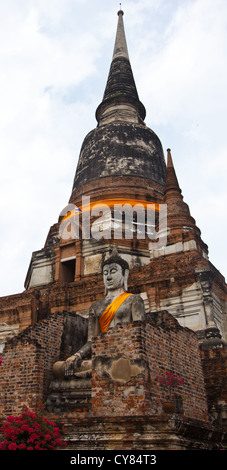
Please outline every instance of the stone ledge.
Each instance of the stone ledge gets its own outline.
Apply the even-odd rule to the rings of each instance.
[[[227,435],[222,431],[210,425],[206,425],[200,421],[187,418],[179,417],[175,415],[163,416],[139,416],[92,417],[82,418],[73,413],[57,416],[53,415],[53,420],[66,429],[65,439],[67,442],[67,449],[88,450],[134,450],[139,448],[141,450],[151,449],[164,450],[194,450],[216,450],[227,441]]]

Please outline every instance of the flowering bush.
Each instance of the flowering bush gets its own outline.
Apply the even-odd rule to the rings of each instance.
[[[185,381],[181,377],[171,372],[166,372],[166,374],[165,376],[157,377],[157,379],[160,383],[168,388],[171,388],[179,385],[183,383]]]
[[[6,423],[4,423],[2,429],[0,430],[4,437],[0,444],[0,450],[54,450],[60,447],[65,447],[67,444],[60,439],[60,431],[58,427],[44,416],[44,406],[40,405],[38,412],[31,412],[26,406],[20,416],[9,416]]]

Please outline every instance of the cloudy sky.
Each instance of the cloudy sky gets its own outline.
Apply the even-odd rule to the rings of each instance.
[[[42,248],[51,225],[56,222],[61,211],[68,203],[81,144],[86,134],[96,126],[95,111],[102,98],[112,57],[117,21],[118,1],[83,0],[0,0],[0,228],[0,297],[24,291],[24,283],[32,252]],[[189,205],[191,212],[202,232],[202,238],[208,244],[211,261],[226,277],[227,273],[226,242],[227,157],[226,142],[227,84],[227,0],[123,0],[122,6],[129,53],[139,95],[147,110],[146,124],[155,131],[161,140],[165,152],[170,147],[184,199]]]

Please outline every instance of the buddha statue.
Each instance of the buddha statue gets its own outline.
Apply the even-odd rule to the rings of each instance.
[[[88,335],[87,342],[74,354],[65,361],[58,362],[54,364],[53,371],[56,378],[61,378],[71,376],[76,378],[87,377],[91,374],[91,344],[92,338],[100,334],[104,334],[109,328],[113,328],[119,323],[136,321],[145,319],[145,313],[144,304],[140,295],[127,293],[127,285],[129,273],[129,266],[127,262],[119,256],[116,248],[114,248],[110,257],[102,262],[102,268],[103,280],[105,288],[105,297],[92,304],[89,311],[88,330]]]

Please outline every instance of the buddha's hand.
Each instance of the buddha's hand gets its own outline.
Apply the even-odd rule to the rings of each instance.
[[[75,371],[79,369],[81,365],[82,360],[80,355],[79,352],[68,358],[65,363],[65,375],[68,376],[73,375]]]

